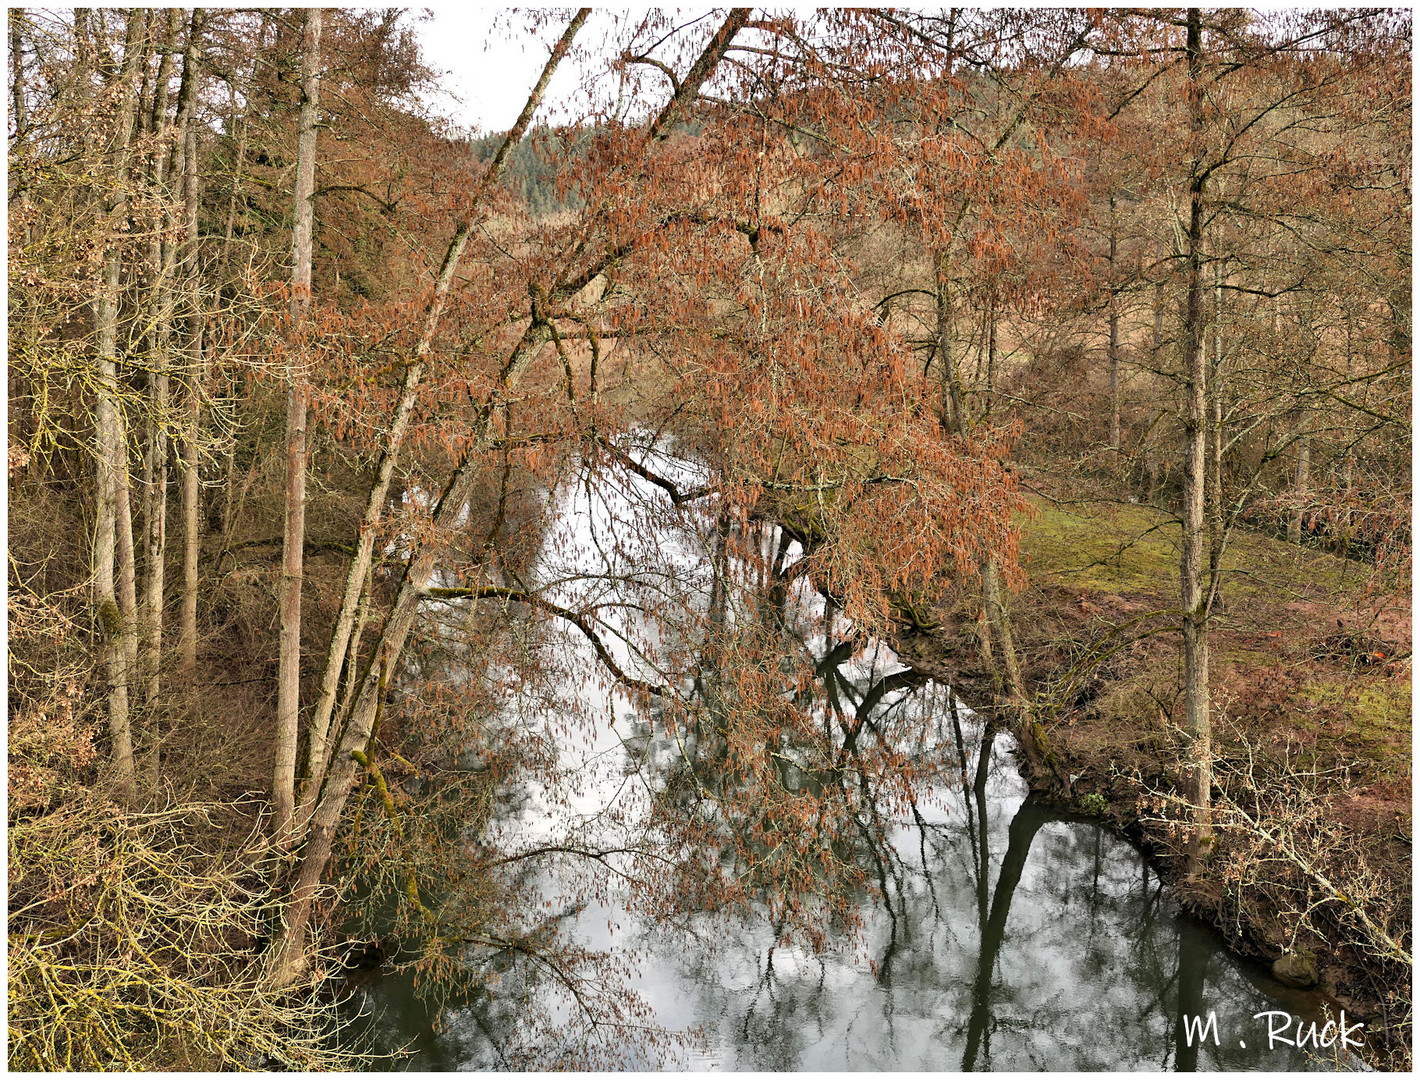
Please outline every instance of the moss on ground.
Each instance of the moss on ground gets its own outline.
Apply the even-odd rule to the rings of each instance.
[[[1247,721],[1240,729],[1245,737],[1258,737],[1280,726],[1333,758],[1357,758],[1373,780],[1409,776],[1411,728],[1408,597],[1391,597],[1387,621],[1377,630],[1375,611],[1383,607],[1362,563],[1238,529],[1221,560],[1226,576],[1209,638],[1215,706]],[[1095,716],[1124,722],[1116,732],[1123,742],[1136,743],[1148,734],[1131,729],[1140,724],[1156,728],[1172,712],[1179,676],[1174,634],[1178,564],[1178,528],[1172,517],[1154,508],[1124,504],[1074,508],[1039,503],[1022,524],[1022,550],[1032,584],[1014,603],[1023,650],[1042,653],[1035,666],[1077,669],[1080,657],[1117,645],[1120,638],[1155,632],[1099,664],[1103,688],[1092,696]],[[1383,655],[1326,656],[1326,639],[1344,629],[1368,633]],[[1062,710],[1067,719],[1081,716],[1079,708]]]
[[[1061,585],[1082,590],[1121,592],[1156,592],[1167,586],[1169,574],[1176,576],[1179,562],[1176,526],[1167,515],[1146,507],[1119,506],[1101,510],[1077,512],[1036,504],[1037,514],[1023,520],[1022,552],[1032,582]]]
[[[1406,582],[1381,580],[1367,564],[1238,529],[1220,561],[1225,574],[1210,631],[1215,757],[1234,770],[1244,762],[1256,784],[1239,789],[1260,814],[1291,799],[1299,779],[1312,793],[1320,829],[1342,828],[1353,866],[1369,866],[1378,903],[1409,928],[1411,727],[1410,598]],[[1143,821],[1141,793],[1169,791],[1181,752],[1182,668],[1178,645],[1179,530],[1175,518],[1157,508],[1124,503],[1070,504],[1039,500],[1022,521],[1021,549],[1030,584],[1010,602],[1024,674],[1052,744],[1075,779],[1073,798],[1106,801],[1111,818],[1143,835],[1165,857],[1172,842]],[[1383,1003],[1396,972],[1342,941],[1348,931],[1344,915],[1338,923],[1322,922],[1313,946],[1329,955],[1328,986],[1355,1016],[1369,1009],[1386,1032],[1371,1054],[1373,1064],[1394,1068],[1409,1063],[1409,1001]],[[1221,877],[1228,858],[1216,858],[1196,877],[1178,878],[1180,899],[1221,923],[1232,923],[1238,947],[1270,958],[1295,944],[1294,900],[1274,883],[1244,895]],[[930,649],[916,644],[912,661],[970,691],[990,693],[973,628],[980,602],[963,589],[943,607],[945,626]],[[1339,861],[1331,872],[1350,873]]]

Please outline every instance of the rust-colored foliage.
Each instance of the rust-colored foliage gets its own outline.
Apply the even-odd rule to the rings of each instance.
[[[617,21],[596,57],[581,14],[528,16],[556,62],[581,63],[588,93],[557,104],[562,125],[535,129],[541,89],[505,150],[530,147],[553,191],[536,206],[470,141],[432,123],[417,99],[430,76],[399,13],[330,10],[325,28],[311,302],[294,318],[288,269],[302,33],[299,11],[215,11],[191,22],[94,12],[25,14],[17,23],[10,230],[11,455],[82,523],[91,502],[120,528],[100,557],[130,575],[166,558],[158,538],[125,553],[116,489],[95,481],[94,459],[126,461],[135,505],[158,505],[172,445],[192,480],[202,635],[193,683],[133,706],[141,797],[166,776],[206,797],[231,797],[266,767],[210,771],[212,759],[266,753],[279,562],[282,471],[273,435],[287,385],[309,395],[309,502],[300,607],[301,706],[333,705],[314,739],[289,927],[275,981],[303,962],[305,926],[322,922],[321,879],[360,877],[425,947],[413,962],[428,986],[491,979],[496,957],[523,956],[571,995],[571,1014],[530,1015],[508,1063],[618,1065],[650,1014],[620,981],[635,961],[568,945],[543,878],[594,901],[625,885],[639,910],[670,926],[719,908],[768,918],[778,938],[820,948],[854,934],[862,900],[877,888],[887,819],[908,814],[947,765],[904,714],[845,704],[837,668],[905,627],[933,627],[936,601],[1026,582],[1019,556],[1020,456],[1065,480],[1167,505],[1176,495],[1182,426],[1209,419],[1207,516],[1212,571],[1235,524],[1292,521],[1398,568],[1408,564],[1408,61],[1400,15],[1209,13],[1206,19],[1130,11],[834,11],[798,18],[735,9],[689,23],[659,11]],[[91,553],[76,526],[69,569],[38,586],[29,544],[12,564],[11,619],[24,671],[13,671],[12,810],[43,811],[91,766],[87,715],[100,697],[34,643],[90,635],[96,653],[140,616],[97,604],[86,627],[53,597],[84,588]],[[495,828],[519,791],[562,813],[580,804],[567,746],[606,735],[610,723],[675,752],[630,768],[637,809],[606,808],[616,851],[577,829],[529,840]],[[178,119],[175,42],[193,54],[198,241],[185,243],[181,180],[163,172]],[[113,377],[92,359],[118,312]],[[115,72],[141,49],[126,113]],[[99,430],[97,402],[120,417],[121,445]],[[130,112],[132,165],[114,149]],[[1109,407],[1099,372],[1108,334]]]

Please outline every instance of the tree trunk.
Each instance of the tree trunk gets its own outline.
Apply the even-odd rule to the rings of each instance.
[[[1191,164],[1189,225],[1186,250],[1187,286],[1183,325],[1185,406],[1183,422],[1185,440],[1180,574],[1185,688],[1185,729],[1188,739],[1185,793],[1192,803],[1195,827],[1188,851],[1191,865],[1211,846],[1211,736],[1207,592],[1203,586],[1203,562],[1207,476],[1208,407],[1207,374],[1203,337],[1205,315],[1201,271],[1206,176],[1199,148]],[[1188,88],[1192,130],[1196,141],[1201,138],[1203,115],[1201,19],[1197,8],[1187,11]]]
[[[1165,314],[1165,282],[1160,281],[1155,285],[1154,318],[1151,341],[1151,353],[1157,355],[1163,344],[1163,326]]]
[[[134,795],[134,761],[130,709],[131,654],[136,653],[134,611],[131,519],[128,515],[129,474],[126,436],[119,403],[117,331],[121,253],[113,238],[120,234],[127,215],[126,187],[138,102],[139,66],[145,52],[141,44],[146,30],[146,12],[136,11],[129,13],[111,153],[114,185],[106,206],[107,234],[103,273],[94,303],[97,378],[96,405],[97,480],[97,523],[94,546],[95,605],[102,628],[108,681],[108,718],[119,797],[130,801]],[[127,517],[127,558],[121,551],[121,517]],[[116,589],[115,558],[122,560]]]
[[[1302,527],[1310,484],[1310,437],[1304,434],[1298,439],[1294,486],[1293,507],[1288,526],[1288,541],[1299,545],[1302,538]]]
[[[438,328],[442,312],[483,199],[488,195],[512,150],[519,144],[544,96],[548,83],[591,11],[584,8],[575,15],[548,60],[521,113],[485,173],[464,221],[456,230],[445,255],[425,319],[425,325],[415,351],[415,362],[409,366],[362,520],[356,554],[348,568],[340,608],[336,618],[323,671],[321,691],[312,716],[308,746],[308,767],[296,827],[297,837],[310,817],[325,774],[329,730],[343,667],[355,665],[355,658],[349,655],[351,635],[362,590],[370,569],[378,526],[382,518],[390,484],[415,403],[424,364]]]
[[[145,577],[144,597],[145,655],[143,666],[145,704],[151,707],[160,694],[161,680],[167,520],[168,458],[167,416],[170,404],[171,339],[174,314],[173,276],[176,244],[156,237],[150,242],[149,261],[153,276],[150,390],[151,413],[148,423],[144,463]],[[165,188],[169,178],[196,166],[186,160],[186,131],[195,82],[194,67],[201,14],[196,12],[185,53],[182,81],[171,148],[166,150],[160,138],[152,161],[151,178],[155,196],[163,201],[165,232],[176,223]],[[181,19],[181,9],[169,10],[167,40],[160,63],[151,103],[149,129],[160,137],[167,119],[168,87]]]
[[[1214,287],[1215,294],[1212,360],[1208,375],[1209,424],[1208,471],[1208,491],[1207,498],[1209,542],[1208,551],[1208,596],[1205,604],[1211,612],[1220,601],[1222,577],[1220,570],[1227,529],[1226,525],[1223,480],[1223,467],[1225,440],[1223,381],[1224,356],[1222,336],[1223,318],[1223,264],[1221,256],[1215,266]]]
[[[165,415],[169,407],[170,390],[168,346],[170,334],[159,335],[153,351],[154,363],[150,401],[156,419],[149,423],[145,469],[145,559],[144,622],[146,631],[143,670],[145,679],[144,698],[146,705],[153,706],[161,690],[161,673],[166,545],[166,513],[168,478],[168,446],[165,426],[156,418]]]
[[[435,545],[423,545],[412,554],[407,572],[385,624],[334,752],[327,750],[324,782],[315,797],[309,835],[285,915],[285,927],[279,947],[275,948],[270,978],[276,986],[290,985],[306,965],[305,944],[312,904],[330,856],[333,840],[358,764],[351,752],[366,750],[379,704],[384,676],[398,661],[440,554]],[[456,525],[478,479],[481,456],[493,434],[494,402],[515,385],[545,343],[552,339],[551,328],[534,303],[534,317],[501,372],[494,394],[484,404],[476,421],[478,437],[466,452],[432,514],[434,531],[441,534]],[[684,103],[695,98],[751,15],[748,9],[733,9],[681,82],[674,96],[652,124],[652,140],[662,138],[679,118]],[[589,12],[580,10],[548,63],[538,87],[542,88]],[[565,281],[558,287],[570,295],[578,289]]]
[[[230,255],[235,226],[237,208],[240,195],[242,171],[245,164],[247,138],[249,123],[247,117],[243,116],[239,119],[234,100],[231,123],[238,131],[235,156],[231,180],[232,184],[224,227],[220,261],[220,281],[223,286],[232,279]]]
[[[190,118],[197,80],[196,66],[201,50],[201,33],[207,15],[203,9],[194,8],[191,19],[178,102],[176,128],[169,174],[175,177],[179,164],[183,164],[185,229],[183,260],[188,279],[187,360],[188,401],[182,436],[182,470],[180,490],[184,525],[183,571],[178,630],[179,669],[189,683],[196,669],[198,564],[200,552],[198,446],[200,431],[200,403],[202,376],[202,327],[196,293],[196,182],[195,141],[190,139]]]
[[[307,402],[306,375],[293,369],[288,397],[285,512],[275,760],[273,786],[275,842],[283,846],[288,842],[295,805],[295,770],[299,732],[301,590],[303,577]],[[292,314],[293,333],[300,336],[309,311],[313,246],[316,131],[319,104],[322,9],[312,7],[306,11],[302,69],[302,101],[299,120],[293,235]]]
[[[197,197],[196,132],[188,128],[185,142],[187,159],[194,164],[185,174],[185,218],[187,283],[188,394],[183,446],[182,506],[184,525],[183,580],[179,638],[180,666],[190,680],[196,668],[198,570],[200,551],[200,510],[199,455],[202,392],[205,379],[205,354],[203,342],[203,322],[197,276]]]
[[[962,391],[955,365],[953,310],[950,288],[950,254],[939,250],[933,257],[935,281],[937,328],[936,359],[939,365],[939,379],[941,386],[941,425],[944,432],[964,436],[966,424]]]
[[[159,694],[161,650],[168,465],[165,422],[170,390],[169,374],[170,316],[165,243],[157,233],[149,240],[148,257],[150,328],[147,335],[149,363],[148,389],[149,409],[144,442],[142,489],[144,556],[143,610],[144,644],[143,668],[145,705],[151,706]],[[145,128],[156,136],[148,180],[153,199],[162,202],[164,233],[171,227],[172,215],[164,187],[168,159],[157,136],[166,120],[173,51],[176,45],[181,10],[171,8],[157,75],[147,109]]]
[[[1118,294],[1115,283],[1111,282],[1109,297],[1108,318],[1109,341],[1108,348],[1110,408],[1109,447],[1117,450],[1121,446],[1120,413],[1120,374]],[[1117,255],[1117,232],[1113,220],[1115,198],[1110,196],[1111,224],[1109,261],[1112,275]]]
[[[117,603],[121,617],[119,636],[123,673],[130,710],[131,738],[136,750],[143,742],[144,723],[141,714],[137,714],[138,723],[134,724],[135,686],[140,683],[138,663],[139,653],[138,614],[136,587],[136,554],[132,521],[131,488],[126,429],[121,412],[118,418],[118,436],[122,461],[115,488],[116,506]],[[143,787],[156,781],[156,771],[152,761],[144,760]]]
[[[21,24],[23,13],[12,9],[8,13],[12,76],[11,114],[15,127],[15,136],[10,148],[10,158],[12,169],[21,160],[29,128],[25,96],[25,73]],[[16,205],[22,222],[21,243],[27,247],[33,239],[29,218],[30,199],[27,179],[22,167],[11,172],[10,201]]]
[[[987,412],[993,407],[996,381],[997,345],[997,330],[998,314],[996,298],[994,294],[988,300],[987,350],[986,403]]]
[[[1159,506],[1160,488],[1163,470],[1159,445],[1162,437],[1157,431],[1168,413],[1161,409],[1150,424],[1144,436],[1144,453],[1147,484],[1146,502],[1150,505]]]
[[[1354,473],[1355,459],[1353,454],[1348,453],[1344,460],[1341,482],[1343,492],[1342,507],[1339,522],[1339,534],[1343,547],[1343,555],[1348,553],[1355,523],[1355,502]]]
[[[995,640],[1000,644],[1004,682],[1004,689],[1007,700],[1014,708],[1025,709],[1027,705],[1008,614],[1002,601],[998,574],[994,559],[987,558],[984,562],[982,570],[983,591],[988,622]]]
[[[997,567],[993,553],[983,554],[981,574],[985,614],[991,637],[999,647],[1006,702],[1014,717],[1012,726],[1032,769],[1051,768],[1068,794],[1069,776],[1061,770],[1049,748],[1041,726],[1032,713],[1022,682],[1008,613],[1002,601]],[[942,401],[941,422],[944,432],[964,439],[967,433],[967,421],[960,385],[952,358],[954,345],[951,300],[949,292],[949,254],[939,251],[934,256],[937,304],[937,359],[941,361]],[[990,647],[983,641],[983,646],[989,653]]]

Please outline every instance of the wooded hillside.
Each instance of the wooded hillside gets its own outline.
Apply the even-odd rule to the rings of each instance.
[[[1316,647],[1351,663],[1335,693],[1408,695],[1411,477],[1411,25],[1408,11],[835,11],[808,18],[752,9],[628,18],[604,42],[585,28],[591,13],[541,13],[524,111],[509,132],[452,134],[420,105],[431,80],[407,16],[392,9],[11,9],[9,16],[8,290],[10,1059],[12,1069],[339,1067],[353,1060],[325,982],[344,934],[374,913],[421,946],[415,963],[434,994],[481,981],[469,950],[528,954],[574,995],[573,1019],[530,1011],[509,1063],[544,1066],[554,1041],[577,1041],[576,1064],[604,1065],[644,1032],[642,1003],[616,988],[618,959],[565,943],[533,907],[532,865],[568,860],[592,897],[606,886],[609,852],[574,845],[504,849],[484,827],[511,788],[572,789],[523,695],[577,726],[606,720],[567,702],[567,686],[595,684],[653,726],[694,736],[676,773],[654,779],[656,819],[614,866],[666,926],[700,904],[763,912],[777,934],[813,949],[854,926],[850,898],[877,888],[875,805],[907,806],[938,764],[911,750],[913,734],[805,703],[817,660],[787,653],[775,614],[793,580],[807,580],[855,629],[979,675],[977,705],[1018,740],[1023,769],[1042,792],[1069,804],[1098,789],[1123,808],[1125,778],[1075,758],[1073,725],[1149,725],[1120,821],[1154,820],[1159,854],[1224,913],[1257,925],[1256,950],[1334,949],[1350,995],[1371,1010],[1374,1063],[1408,1062],[1410,968],[1408,799],[1402,859],[1358,824],[1330,863],[1315,839],[1327,821],[1280,819],[1301,767],[1320,806],[1410,778],[1408,735],[1364,763],[1347,747],[1277,764],[1267,739],[1292,722]],[[1321,555],[1346,568],[1295,639],[1263,642],[1284,686],[1271,725],[1241,734],[1236,645],[1253,586],[1301,588]],[[600,573],[543,581],[539,554],[566,545],[554,493],[618,482],[636,503]],[[1147,565],[1148,616],[1121,605],[1063,646],[1041,628],[1095,593],[1040,593],[1043,574],[1065,591],[1160,543]],[[697,572],[632,564],[633,541],[666,526],[700,537]],[[1107,658],[1136,640],[1162,676],[1110,714]],[[547,85],[560,64],[597,74],[566,128],[548,127]],[[571,639],[593,648],[595,669],[578,668]],[[1274,875],[1258,831],[1287,856]],[[1097,523],[1066,539],[1064,513]],[[812,784],[787,783],[786,753]]]

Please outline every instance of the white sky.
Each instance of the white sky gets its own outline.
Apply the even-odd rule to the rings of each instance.
[[[502,132],[513,124],[549,55],[550,47],[565,25],[560,22],[535,37],[526,33],[524,14],[510,15],[506,8],[473,4],[432,3],[432,18],[415,25],[424,46],[426,63],[435,70],[448,72],[440,80],[446,90],[431,101],[436,111],[454,121],[460,128],[478,128],[485,132]],[[560,67],[549,88],[539,118],[551,119],[549,108],[575,92],[581,73],[579,66],[569,60]],[[579,44],[600,41],[596,13],[579,36]]]

